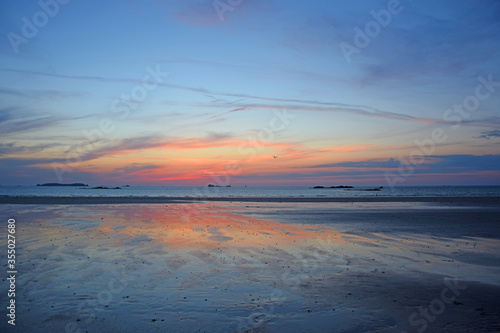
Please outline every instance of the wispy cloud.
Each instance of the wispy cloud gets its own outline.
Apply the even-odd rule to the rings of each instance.
[[[65,159],[27,158],[12,158],[0,158],[0,168],[2,171],[0,174],[0,184],[15,184],[34,185],[38,183],[57,181],[57,179],[51,167],[45,167],[55,162],[61,163],[65,163]],[[87,182],[95,177],[91,174],[86,172],[75,170],[72,172],[67,174],[66,181],[71,182]]]
[[[482,171],[496,171],[500,172],[497,167],[500,165],[500,155],[467,155],[440,155],[428,156],[424,158],[424,162],[420,165],[415,165],[415,174],[455,173]],[[322,169],[327,168],[332,168],[331,172],[336,174],[337,172],[351,174],[359,172],[366,173],[366,171],[375,172],[399,168],[405,164],[397,159],[393,158],[386,160],[369,160],[363,161],[331,163],[307,166],[302,168]]]
[[[219,108],[225,106],[232,109],[211,117],[214,118],[231,113],[247,111],[253,109],[275,109],[280,107],[296,111],[330,112],[339,113],[347,113],[362,116],[429,124],[434,124],[455,125],[455,122],[446,121],[441,119],[418,117],[403,113],[385,111],[368,106],[310,100],[290,99],[267,97],[245,94],[236,93],[218,92],[202,88],[196,88],[159,82],[159,86],[191,91],[200,93],[204,95],[213,95],[271,101],[281,103],[279,104],[271,104],[243,103],[231,101],[225,101],[221,103],[195,104],[198,107],[204,107]],[[97,76],[66,75],[41,72],[12,69],[0,69],[2,71],[15,72],[27,74],[38,75],[71,79],[96,81],[105,82],[127,82],[137,84],[142,84],[141,80],[129,78],[109,78]],[[491,127],[500,124],[500,117],[490,117],[482,119],[470,119],[462,121],[462,125],[469,126]]]
[[[497,171],[500,175],[499,165],[500,167],[500,155],[495,155],[490,154],[486,155],[455,155],[433,156],[429,156],[433,161],[426,165],[427,171],[443,173],[474,172],[472,171]]]
[[[0,87],[0,94],[11,95],[25,98],[40,99],[46,99],[52,101],[67,98],[81,97],[86,94],[82,92],[76,92],[57,90],[40,90],[26,89],[20,90],[4,88]]]
[[[209,95],[244,98],[280,102],[285,102],[300,103],[342,107],[343,106],[352,106],[348,104],[319,101],[310,100],[288,99],[260,96],[248,94],[223,92],[196,87],[192,87],[161,82],[157,85],[164,87],[195,92],[214,98],[215,97]],[[144,81],[133,78],[115,78],[99,76],[72,75],[52,73],[39,71],[16,69],[0,68],[0,71],[17,73],[21,74],[42,76],[78,80],[93,81],[107,83],[115,83],[122,82],[136,84],[142,84]]]
[[[352,168],[364,168],[362,169],[371,168],[369,169],[378,168],[396,168],[400,166],[400,162],[393,158],[391,158],[385,161],[379,161],[369,160],[367,161],[349,162],[331,163],[307,166],[307,168],[335,168],[340,167],[345,168],[343,167]]]
[[[31,130],[40,129],[52,126],[62,121],[62,119],[49,115],[35,115],[26,117],[22,117],[16,116],[12,113],[10,113],[0,121],[0,132],[5,135],[10,133],[27,131]]]
[[[133,153],[149,149],[156,149],[171,150],[175,151],[184,150],[205,149],[223,147],[235,147],[235,154],[238,147],[247,147],[253,145],[249,141],[238,138],[229,133],[210,133],[204,137],[165,137],[157,134],[152,135],[114,140],[110,140],[102,144],[103,145],[86,153],[80,158],[84,161],[93,160],[102,157],[106,157]],[[259,141],[259,146],[273,148],[285,152],[303,149],[305,148],[301,146],[293,143],[267,142]]]
[[[488,139],[495,138],[500,138],[500,130],[493,130],[489,131],[484,131],[480,133],[482,134],[476,137],[476,138],[480,138],[490,140]]]
[[[265,181],[279,183],[301,182],[311,185],[317,185],[323,182],[330,182],[337,185],[339,181],[345,181],[350,184],[363,183],[378,183],[382,185],[386,182],[384,176],[387,171],[393,172],[401,165],[397,159],[391,158],[387,160],[371,160],[352,162],[345,162],[315,165],[286,169],[248,170],[238,177],[238,181],[253,182],[261,182]],[[456,183],[473,183],[487,177],[493,182],[498,182],[500,178],[500,171],[498,167],[500,163],[500,155],[440,155],[438,156],[428,156],[424,164],[417,166],[408,178],[408,183],[417,182],[421,184],[433,184],[433,179],[439,179],[444,182],[451,179]]]
[[[1,116],[0,117],[0,132],[4,135],[21,132],[40,130],[47,128],[50,128],[61,123],[71,121],[95,117],[95,114],[91,114],[71,117],[47,114],[39,114],[27,115],[26,109],[22,111],[18,108],[9,107],[11,108],[6,108],[0,109]]]
[[[117,168],[112,172],[115,173],[129,175],[139,175],[146,171],[154,170],[158,168],[159,168],[159,166],[150,164],[138,163],[132,163],[132,164],[121,168]]]
[[[428,124],[456,125],[456,121],[448,121],[437,118],[418,117],[407,114],[380,110],[375,108],[350,106],[346,105],[331,107],[325,107],[315,106],[320,102],[314,102],[309,105],[305,103],[301,105],[291,104],[283,104],[279,105],[271,104],[243,103],[232,103],[229,105],[220,104],[216,105],[210,104],[198,104],[197,107],[217,108],[226,107],[234,109],[211,116],[210,119],[212,119],[232,113],[239,112],[243,112],[258,109],[272,110],[280,107],[290,111],[305,112],[343,113],[366,117],[372,117],[385,119]],[[461,124],[466,126],[483,127],[496,127],[500,122],[500,117],[487,117],[489,118],[462,120]]]
[[[14,142],[10,143],[0,143],[0,155],[10,155],[30,153],[35,153],[40,152],[46,149],[56,147],[62,145],[58,143],[53,143],[41,144],[30,146],[20,146]]]
[[[357,59],[362,71],[358,82],[361,86],[386,84],[391,81],[396,87],[402,84],[414,84],[423,83],[412,79],[418,78],[428,84],[450,75],[469,75],[485,64],[496,62],[497,56],[493,45],[497,44],[497,33],[500,27],[498,16],[500,12],[500,4],[496,1],[486,1],[476,4],[465,2],[444,1],[427,5],[420,4],[408,5],[401,14],[406,20],[401,21],[394,17],[391,23],[362,53]],[[493,52],[478,52],[478,50],[489,50]],[[398,48],[393,44],[398,40]],[[352,29],[348,34],[352,37]],[[361,26],[362,21],[356,24]]]

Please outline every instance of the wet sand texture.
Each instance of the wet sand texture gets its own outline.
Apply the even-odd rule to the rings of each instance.
[[[137,331],[190,332],[470,332],[496,331],[500,329],[500,277],[499,207],[487,202],[468,204],[451,200],[445,203],[423,202],[317,202],[298,204],[291,202],[224,202],[110,205],[0,205],[1,216],[15,216],[17,223],[18,255],[17,332],[51,331],[56,332],[133,332]],[[1,331],[12,331],[4,319],[0,324]],[[7,283],[3,279],[0,293],[5,296]],[[6,249],[6,242],[2,238],[0,245]],[[2,263],[7,260],[2,252]]]

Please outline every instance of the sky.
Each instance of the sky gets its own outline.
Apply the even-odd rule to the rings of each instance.
[[[500,1],[481,1],[357,1],[223,0],[143,1],[19,0],[0,3],[0,185],[30,185],[49,182],[81,182],[97,185],[259,185],[500,185]]]

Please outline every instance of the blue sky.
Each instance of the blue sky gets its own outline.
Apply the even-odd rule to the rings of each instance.
[[[397,175],[398,185],[423,184],[499,184],[500,101],[500,4],[496,1],[358,1],[354,2],[233,0],[199,1],[71,1],[41,0],[0,4],[0,128],[2,132],[0,143],[0,185],[82,181],[101,184],[200,185],[229,172],[232,184],[326,184],[347,183],[380,184]],[[238,172],[227,171],[232,164],[238,164]],[[346,44],[357,52],[346,55]],[[417,143],[431,142],[432,147],[421,146]],[[406,165],[414,172],[401,172]]]

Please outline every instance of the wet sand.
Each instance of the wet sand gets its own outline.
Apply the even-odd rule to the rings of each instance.
[[[78,199],[79,205],[53,204],[54,197],[35,204],[0,204],[1,217],[16,219],[17,261],[17,324],[14,330],[3,320],[0,324],[0,331],[110,332],[160,331],[167,332],[484,332],[500,330],[500,211],[497,198],[466,200],[456,198],[389,200],[385,197],[373,197],[368,200],[324,202],[265,201],[227,199],[221,202],[176,203],[92,204]],[[3,277],[0,300],[6,301],[7,283]],[[2,267],[6,270],[6,251],[1,252]],[[6,239],[1,239],[0,247],[6,249]]]

